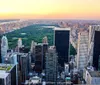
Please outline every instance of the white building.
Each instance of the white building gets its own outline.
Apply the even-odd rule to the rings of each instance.
[[[85,69],[84,74],[84,78],[86,82],[86,84],[93,85],[100,85],[100,72],[98,71],[92,71]]]
[[[77,57],[76,55],[77,59],[76,57],[77,67],[78,69],[83,70],[84,67],[87,66],[88,58],[88,33],[86,32],[81,32],[78,34],[78,38],[77,51]]]
[[[31,53],[34,53],[35,49],[35,46],[38,44],[32,40],[30,50]]]
[[[1,71],[0,74],[0,85],[11,85],[11,77],[10,73],[8,73]]]
[[[3,36],[1,40],[1,50],[2,62],[4,61],[4,57],[6,56],[8,48],[8,40],[6,36]]]
[[[20,37],[18,40],[18,48],[21,48],[22,46],[22,39]]]
[[[69,72],[69,65],[67,64],[65,64],[65,68],[64,68],[66,76]]]
[[[45,36],[42,41],[42,43],[48,44],[48,40],[47,36]]]

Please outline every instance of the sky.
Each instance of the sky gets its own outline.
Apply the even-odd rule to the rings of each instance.
[[[0,0],[0,19],[18,19],[16,18],[25,19],[99,19],[100,21],[100,0]]]

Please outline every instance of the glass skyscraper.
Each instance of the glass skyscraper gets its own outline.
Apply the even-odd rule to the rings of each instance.
[[[69,52],[70,38],[70,28],[55,28],[54,33],[54,44],[55,44],[58,55],[58,63],[63,67],[64,67],[64,63],[68,63],[69,57]]]

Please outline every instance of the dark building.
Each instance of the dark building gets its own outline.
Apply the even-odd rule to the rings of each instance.
[[[93,65],[96,69],[97,71],[98,69],[98,65],[99,61],[97,60],[99,60],[100,52],[100,31],[95,31],[94,39],[94,43],[93,56]]]
[[[16,85],[16,65],[14,65],[14,67],[10,70],[12,71],[8,71],[11,73],[11,85]]]
[[[43,68],[42,69],[43,63],[43,45],[41,44],[39,44],[35,46],[35,71],[39,73],[41,73]]]
[[[21,48],[19,48],[19,52],[22,53],[28,53],[29,52],[29,48],[23,47]]]
[[[55,41],[54,41],[58,55],[58,63],[63,67],[64,67],[64,63],[68,63],[69,56],[69,52],[70,38],[70,29],[68,28],[55,28],[55,32],[54,30],[55,36],[54,34],[55,38],[54,37]]]
[[[43,44],[43,69],[45,69],[46,57],[46,53],[48,50],[48,44],[44,43]]]
[[[21,84],[19,83],[24,84],[24,83],[26,82],[24,81],[28,79],[29,67],[30,69],[29,64],[29,60],[30,62],[29,58],[29,54],[27,53],[20,53],[18,54],[17,55],[18,67],[19,71],[18,69],[19,77],[19,82],[17,83]]]

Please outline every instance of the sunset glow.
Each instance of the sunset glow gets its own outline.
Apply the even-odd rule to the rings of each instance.
[[[0,19],[18,18],[29,19],[100,19],[100,0],[0,0]]]

